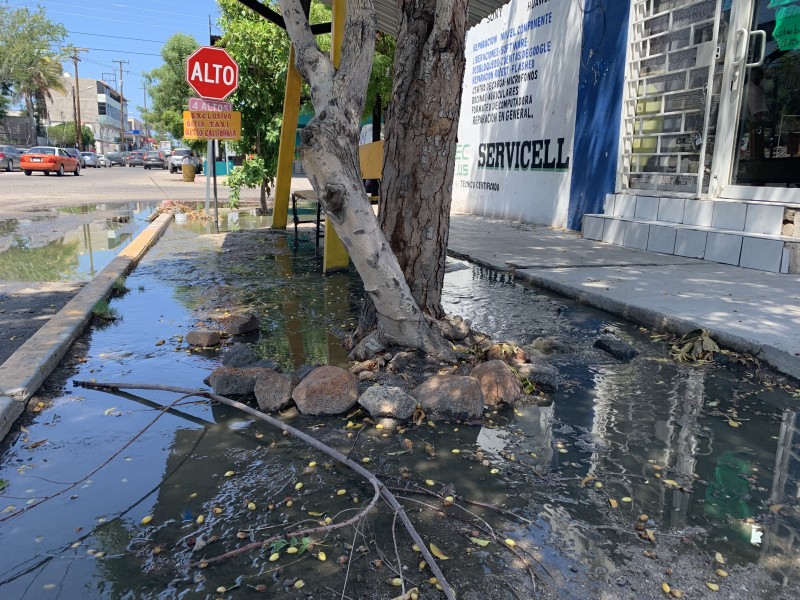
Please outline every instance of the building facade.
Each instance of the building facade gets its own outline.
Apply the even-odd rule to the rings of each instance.
[[[127,110],[127,101],[115,90],[102,81],[86,78],[75,79],[64,75],[64,92],[52,91],[52,99],[46,102],[51,125],[76,122],[76,104],[75,99],[80,98],[80,117],[83,124],[91,129],[95,138],[95,150],[99,153],[119,151],[123,132],[128,125]]]
[[[453,197],[455,210],[580,230],[585,237],[625,246],[775,272],[800,273],[800,90],[800,0],[634,0],[605,3],[573,3],[560,0],[513,0],[469,30]]]

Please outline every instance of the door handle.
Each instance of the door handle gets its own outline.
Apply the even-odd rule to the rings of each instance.
[[[759,67],[764,64],[767,39],[767,33],[763,30],[757,30],[749,32],[748,40],[756,37],[761,38],[761,43],[760,50],[757,61],[750,63],[745,63],[745,68],[750,68]]]

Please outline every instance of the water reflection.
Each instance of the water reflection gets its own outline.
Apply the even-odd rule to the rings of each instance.
[[[39,218],[21,221],[13,220],[0,222],[0,279],[8,280],[36,282],[89,280],[103,268],[141,231],[147,226],[147,218],[154,209],[154,203],[130,203],[118,205],[90,205],[65,209],[56,209]],[[73,215],[87,215],[89,219],[63,234],[52,240],[53,220],[60,218],[72,218]],[[93,218],[100,212],[106,213],[101,217]]]

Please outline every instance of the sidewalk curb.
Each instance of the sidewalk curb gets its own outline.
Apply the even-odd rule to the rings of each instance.
[[[722,346],[737,352],[749,354],[766,363],[778,371],[800,380],[800,360],[784,350],[715,328],[704,323],[668,315],[655,310],[635,305],[552,280],[545,276],[527,271],[515,271],[516,278],[573,299],[583,304],[606,311],[653,330],[682,335],[696,329],[705,329]]]
[[[84,331],[92,316],[92,309],[97,302],[108,298],[115,281],[130,272],[153,244],[159,239],[173,218],[173,214],[162,214],[151,223],[129,244],[93,279],[82,288],[69,302],[0,366],[0,441],[4,438],[17,418],[22,414],[26,402],[37,390],[58,364],[73,343]]]

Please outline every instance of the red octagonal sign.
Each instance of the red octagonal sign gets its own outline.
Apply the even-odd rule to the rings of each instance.
[[[238,65],[224,49],[215,47],[200,47],[188,57],[186,65],[186,81],[202,98],[221,101],[227,98],[238,87]]]

